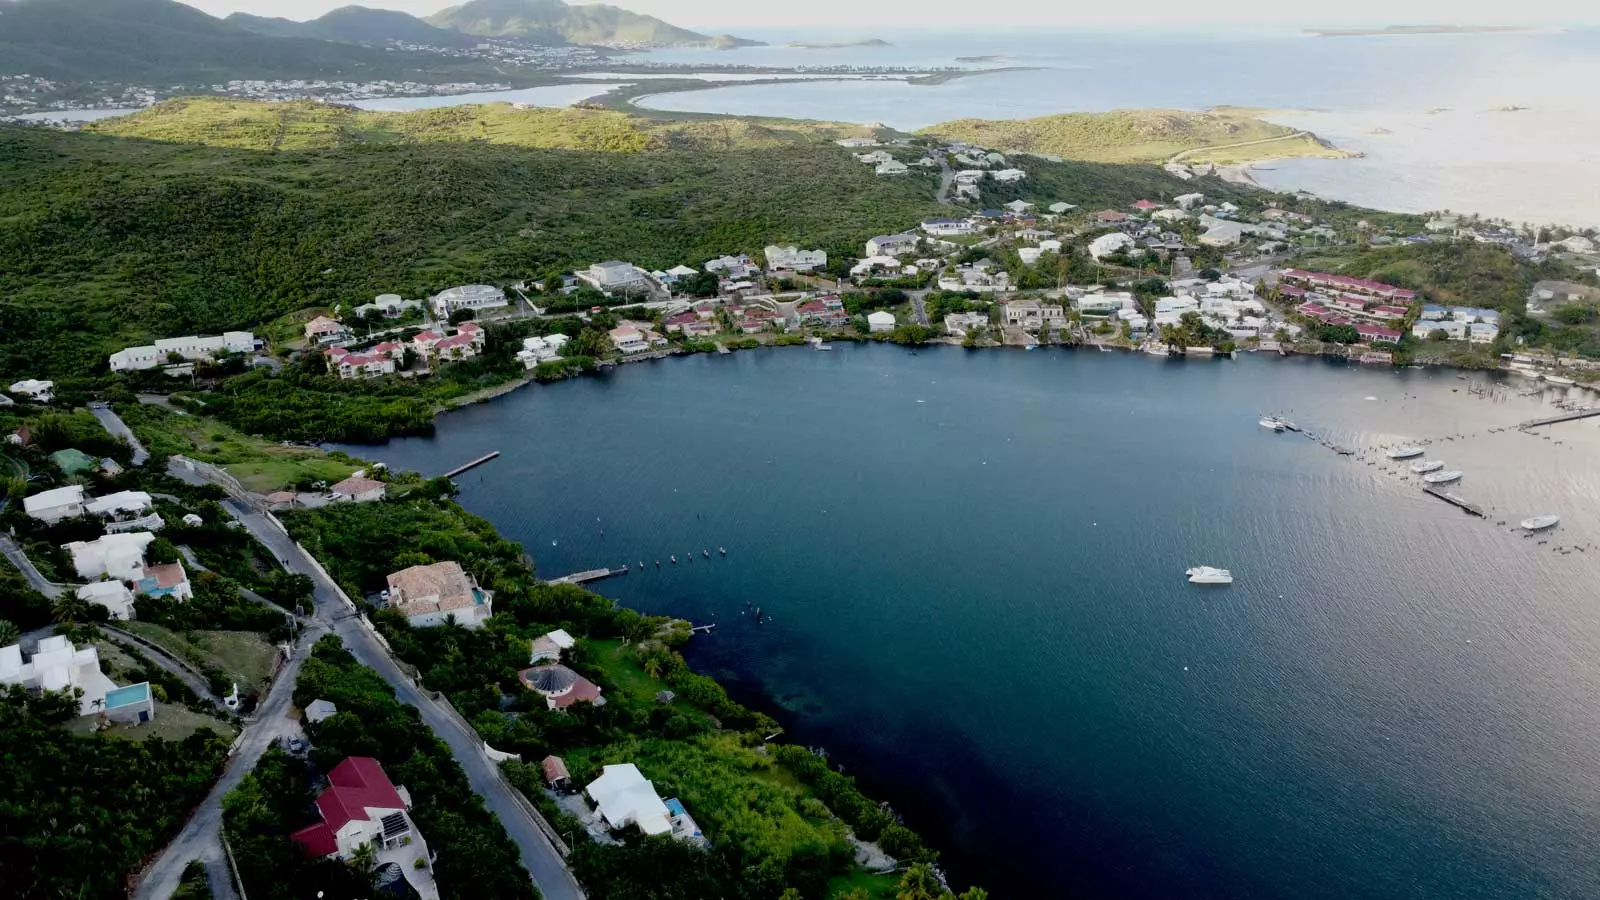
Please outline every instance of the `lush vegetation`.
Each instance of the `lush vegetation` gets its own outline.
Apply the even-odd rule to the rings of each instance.
[[[401,500],[299,511],[285,517],[291,531],[355,597],[383,587],[385,574],[408,565],[456,559],[495,595],[495,615],[481,628],[438,627],[415,630],[390,610],[373,616],[398,658],[414,667],[425,685],[442,692],[494,749],[519,755],[528,764],[506,763],[508,776],[565,831],[580,835],[572,863],[592,898],[724,898],[770,899],[792,889],[799,898],[825,897],[833,880],[854,870],[847,829],[905,860],[932,857],[921,841],[886,808],[863,796],[853,782],[803,750],[767,744],[778,728],[770,718],[733,700],[715,680],[693,672],[677,648],[688,638],[685,624],[641,615],[577,587],[537,583],[518,545],[500,539],[491,526],[439,495],[447,486],[436,481]],[[620,846],[594,844],[544,796],[535,762],[550,754],[563,755],[576,781],[590,781],[604,764],[633,761],[668,796],[683,800],[711,842],[704,852],[678,842],[631,836]],[[543,698],[522,688],[516,673],[528,665],[529,640],[559,626],[580,639],[562,660],[603,689],[604,706],[580,704],[562,712],[548,710]],[[676,696],[666,704],[657,698],[666,689]]]
[[[1297,133],[1295,129],[1268,123],[1237,110],[1218,108],[1203,112],[1176,110],[1119,110],[1095,113],[1072,113],[1017,120],[962,119],[930,126],[919,133],[1005,151],[1021,151],[1058,156],[1069,159],[1119,163],[1163,161],[1185,151],[1257,141],[1273,141],[1262,145],[1272,157],[1333,155],[1337,154],[1313,139],[1283,140]],[[1253,147],[1234,150],[1227,161],[1237,162],[1267,157],[1248,154]],[[1195,162],[1207,158],[1204,153],[1194,153]]]
[[[558,43],[701,43],[711,41],[710,37],[677,27],[654,17],[635,13],[611,5],[588,5],[570,6],[560,0],[471,0],[434,14],[427,20],[434,25],[480,36],[534,39]]]
[[[125,896],[125,878],[143,858],[161,847],[205,794],[219,770],[229,740],[203,729],[181,742],[152,739],[136,742],[101,736],[75,736],[62,727],[77,717],[77,701],[59,694],[32,696],[19,687],[0,687],[0,822],[0,880],[7,896],[30,900],[65,898],[115,898]]]

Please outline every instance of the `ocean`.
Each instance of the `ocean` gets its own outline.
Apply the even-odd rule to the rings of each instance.
[[[1600,708],[1600,614],[1593,587],[1600,570],[1600,429],[1590,420],[1528,433],[1492,430],[1551,412],[1558,393],[1518,397],[1525,384],[1439,370],[1385,370],[1307,357],[1169,361],[1133,354],[840,345],[832,354],[796,348],[667,359],[516,393],[440,416],[436,435],[349,451],[433,475],[494,449],[503,456],[460,477],[461,502],[527,548],[543,575],[643,562],[645,569],[595,585],[627,605],[719,626],[689,645],[689,659],[746,697],[772,703],[794,742],[823,747],[939,845],[956,879],[987,884],[996,900],[1067,896],[1124,900],[1487,900],[1600,897]],[[1426,439],[1428,454],[1468,473],[1453,490],[1489,509],[1481,521],[1432,498],[1375,448]],[[1345,458],[1304,436],[1260,429],[1258,416],[1281,411],[1324,438],[1362,449]],[[1542,512],[1564,516],[1546,545],[1512,532],[1511,524]],[[1232,587],[1192,587],[1182,573],[1200,563],[1232,569]]]
[[[805,50],[780,46],[724,51],[677,49],[652,52],[651,59],[692,65],[1030,67],[956,79],[937,85],[821,83],[749,85],[656,95],[638,103],[654,109],[883,123],[900,129],[915,129],[962,117],[1021,118],[1066,112],[1137,108],[1202,109],[1222,105],[1260,108],[1265,118],[1313,131],[1367,157],[1360,160],[1304,160],[1273,163],[1256,173],[1259,183],[1277,189],[1307,189],[1327,197],[1398,211],[1421,212],[1449,209],[1529,222],[1600,226],[1600,186],[1588,150],[1600,139],[1600,107],[1593,102],[1591,86],[1600,80],[1600,31],[1582,30],[1487,34],[1320,38],[1282,29],[1234,29],[1200,32],[1125,31],[883,32],[894,47]],[[788,33],[751,36],[782,41],[795,37]]]

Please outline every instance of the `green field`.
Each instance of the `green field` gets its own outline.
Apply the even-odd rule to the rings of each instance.
[[[253,437],[217,420],[196,415],[183,415],[165,406],[154,404],[136,404],[120,409],[123,419],[155,456],[179,454],[221,466],[241,481],[248,490],[267,493],[305,483],[322,481],[334,483],[347,477],[364,464],[342,455],[332,456],[312,447],[285,445]]]
[[[265,684],[270,674],[273,660],[278,651],[258,634],[251,632],[221,631],[194,631],[179,633],[158,625],[130,620],[122,625],[124,629],[164,649],[170,654],[202,669],[212,665],[238,684],[242,692]]]

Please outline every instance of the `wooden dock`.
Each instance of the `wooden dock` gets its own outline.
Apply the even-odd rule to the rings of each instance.
[[[1423,491],[1428,494],[1453,505],[1467,513],[1482,518],[1487,518],[1482,508],[1452,493],[1429,486],[1424,486]]]
[[[1518,428],[1523,430],[1565,422],[1600,416],[1600,409],[1592,409],[1567,413],[1562,415],[1529,421],[1520,424]]]
[[[614,576],[625,575],[631,570],[625,566],[617,569],[608,569],[604,568],[584,571],[571,574],[550,580],[550,584],[583,584]]]
[[[500,451],[496,450],[445,473],[443,477],[452,478],[473,468],[490,461],[496,458],[500,455]]]

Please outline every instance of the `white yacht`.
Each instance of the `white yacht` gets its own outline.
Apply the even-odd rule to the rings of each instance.
[[[1193,584],[1209,584],[1224,585],[1232,583],[1233,578],[1229,570],[1207,566],[1199,566],[1185,570],[1188,581]]]
[[[1464,476],[1464,472],[1460,470],[1451,470],[1431,473],[1423,476],[1424,481],[1430,484],[1445,484],[1454,482],[1459,480]]]
[[[1271,416],[1265,416],[1260,419],[1258,424],[1262,427],[1277,432],[1282,432],[1285,428],[1284,423],[1275,417]]]
[[[1560,517],[1556,515],[1540,515],[1523,520],[1520,524],[1521,528],[1528,531],[1542,531],[1553,527],[1560,522]]]
[[[1437,471],[1443,468],[1445,464],[1442,460],[1433,460],[1431,461],[1420,461],[1409,466],[1410,471],[1417,474],[1425,474]]]
[[[1387,451],[1387,455],[1390,459],[1397,460],[1401,460],[1410,459],[1424,455],[1425,451],[1423,448],[1412,445],[1403,445]]]

